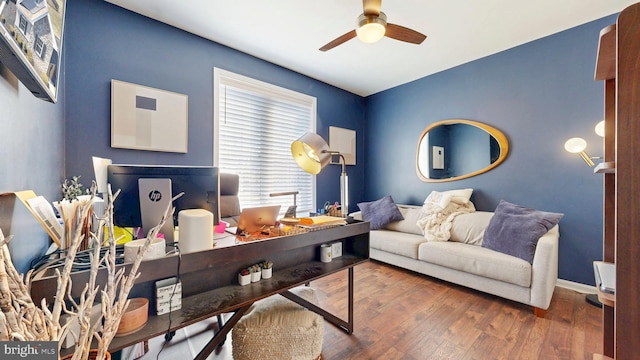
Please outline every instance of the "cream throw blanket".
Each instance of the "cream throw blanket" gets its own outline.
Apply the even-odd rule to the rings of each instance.
[[[428,241],[448,241],[450,237],[450,232],[454,218],[458,215],[466,213],[474,212],[475,208],[472,202],[468,201],[458,201],[444,193],[433,191],[425,201],[422,210],[422,217],[417,221],[417,225],[423,230],[424,238]]]

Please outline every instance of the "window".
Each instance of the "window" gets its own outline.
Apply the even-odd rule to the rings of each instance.
[[[41,58],[43,58],[44,54],[44,47],[45,49],[44,43],[40,37],[37,37],[34,46],[34,50],[35,54]]]
[[[293,196],[270,197],[270,193],[279,192],[298,191],[297,202],[299,215],[315,211],[315,177],[299,168],[291,155],[291,143],[308,131],[314,131],[316,123],[316,98],[262,82],[223,70],[214,68],[214,162],[223,172],[234,173],[240,175],[240,203],[242,208],[275,204],[282,205],[281,214],[285,211],[289,205],[293,205]]]
[[[19,28],[22,32],[22,33],[26,35],[27,33],[27,28],[28,24],[26,19],[24,16],[20,15],[19,20]]]

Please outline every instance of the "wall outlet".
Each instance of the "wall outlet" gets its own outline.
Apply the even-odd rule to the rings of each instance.
[[[331,255],[332,259],[335,258],[342,256],[342,242],[336,242],[331,244]]]

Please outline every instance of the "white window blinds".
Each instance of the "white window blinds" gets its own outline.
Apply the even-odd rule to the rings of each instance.
[[[216,68],[214,72],[214,162],[223,172],[238,174],[240,178],[240,189],[239,196],[241,208],[280,204],[282,214],[293,201],[293,196],[272,197],[268,194],[279,192],[298,191],[297,199],[298,213],[302,215],[315,211],[315,177],[301,170],[292,158],[290,147],[292,142],[308,131],[315,129],[316,111],[316,98],[245,77]]]

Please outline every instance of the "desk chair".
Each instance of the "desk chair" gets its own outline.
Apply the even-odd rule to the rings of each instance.
[[[230,227],[236,226],[241,212],[240,204],[238,195],[239,191],[239,175],[235,174],[221,173],[219,187],[220,185],[220,219],[228,223]]]

